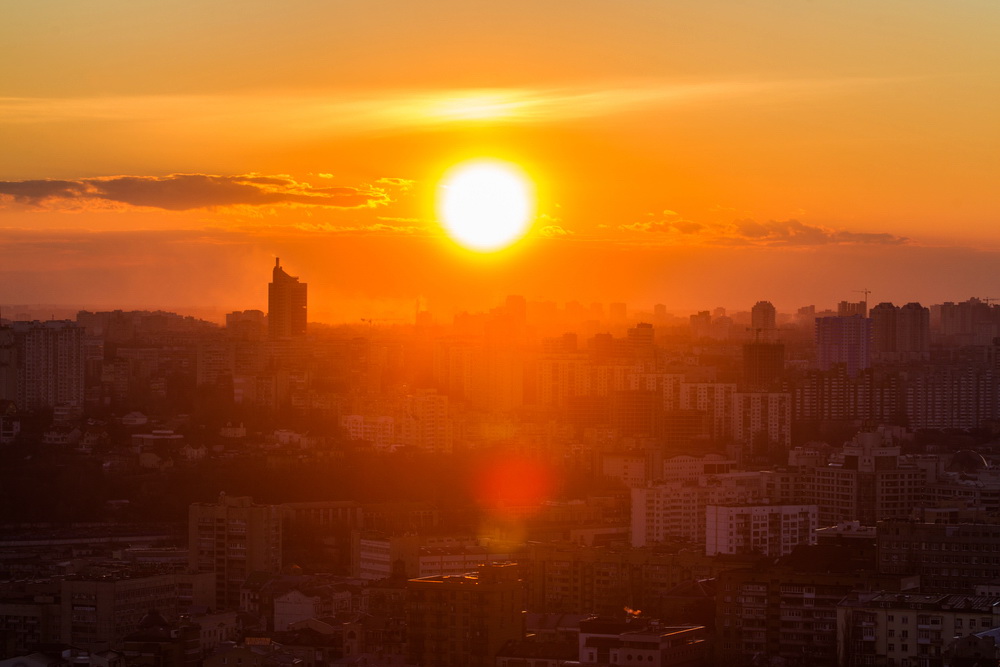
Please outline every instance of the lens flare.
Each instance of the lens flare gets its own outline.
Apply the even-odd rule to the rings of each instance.
[[[500,513],[515,512],[519,514],[530,514],[536,512],[550,496],[553,490],[553,477],[550,469],[543,464],[526,458],[509,458],[493,461],[483,469],[476,480],[475,497],[481,506],[491,511]]]

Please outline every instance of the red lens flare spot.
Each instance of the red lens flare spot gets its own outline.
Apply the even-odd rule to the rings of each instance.
[[[479,504],[485,508],[495,510],[524,510],[532,508],[537,510],[543,502],[549,499],[553,490],[553,473],[546,465],[529,459],[518,458],[490,461],[476,477],[474,496]]]

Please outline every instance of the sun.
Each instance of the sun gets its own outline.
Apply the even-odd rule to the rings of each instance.
[[[449,236],[456,242],[466,248],[482,252],[499,250],[515,242],[526,233],[534,216],[534,195],[532,182],[522,170],[512,163],[490,159],[481,159],[461,163],[448,171],[442,181],[437,201],[438,216]]]

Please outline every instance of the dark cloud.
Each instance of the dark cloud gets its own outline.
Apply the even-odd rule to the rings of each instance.
[[[783,221],[758,222],[753,220],[739,220],[733,224],[732,229],[735,233],[728,236],[735,241],[743,240],[749,243],[769,245],[796,245],[801,246],[835,244],[899,244],[907,242],[908,238],[885,233],[863,233],[840,230],[833,230],[818,226],[806,224],[794,219]]]
[[[767,226],[752,220],[744,220],[735,222],[735,226],[740,236],[752,238],[763,238],[770,235]]]
[[[674,228],[683,233],[690,234],[696,233],[700,231],[705,227],[702,224],[686,220],[678,220],[671,223]]]
[[[620,225],[619,229],[630,231],[690,234],[696,234],[705,229],[705,225],[685,219],[672,211],[663,211],[664,218],[656,220],[648,220],[625,225]]]
[[[390,202],[389,195],[384,187],[315,187],[287,176],[264,176],[256,174],[228,176],[197,174],[175,174],[164,177],[122,176],[106,178],[81,179],[76,181],[37,180],[33,181],[0,181],[0,195],[8,195],[20,203],[36,205],[60,201],[102,200],[140,207],[149,207],[175,211],[217,207],[238,206],[304,205],[343,208],[369,207]]]
[[[762,222],[750,219],[737,220],[729,224],[704,224],[684,219],[672,211],[664,211],[664,218],[642,221],[618,226],[619,230],[630,232],[654,232],[665,236],[672,242],[693,242],[706,245],[735,246],[813,246],[837,244],[882,244],[896,245],[906,243],[908,238],[886,233],[872,233],[838,230],[807,224],[795,219]]]
[[[17,201],[23,203],[37,203],[42,200],[53,198],[73,198],[84,196],[87,190],[85,182],[54,180],[27,180],[25,181],[0,181],[0,194],[12,196]]]
[[[844,231],[837,231],[833,236],[837,242],[852,243],[887,244],[895,245],[905,243],[910,239],[886,233],[859,233]]]

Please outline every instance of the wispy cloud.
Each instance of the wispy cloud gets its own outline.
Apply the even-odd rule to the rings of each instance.
[[[383,179],[375,186],[331,186],[317,187],[284,175],[266,175],[254,174],[238,175],[174,174],[166,177],[122,176],[73,180],[46,180],[0,181],[0,203],[5,199],[32,206],[77,206],[92,203],[99,205],[109,202],[132,207],[146,207],[174,211],[235,206],[260,207],[291,205],[344,208],[373,207],[391,202],[390,189],[409,188],[409,182],[399,179]]]
[[[543,238],[554,239],[565,238],[572,235],[574,233],[559,225],[545,225],[539,229],[539,233]]]
[[[654,234],[659,242],[725,246],[814,246],[836,244],[862,244],[899,245],[907,242],[908,238],[888,233],[874,232],[856,232],[808,224],[794,219],[779,221],[771,220],[763,222],[750,219],[737,220],[726,224],[709,224],[687,220],[672,211],[665,211],[654,219],[617,226],[619,232]]]
[[[328,223],[300,223],[295,225],[296,230],[308,232],[321,232],[335,234],[403,234],[410,235],[429,232],[427,227],[419,225],[409,225],[389,224],[382,222],[377,223],[348,225]]]
[[[273,131],[276,118],[287,128],[297,128],[303,132],[351,132],[399,127],[429,126],[471,122],[538,123],[613,115],[645,108],[676,106],[745,99],[775,101],[797,97],[838,94],[886,83],[886,79],[852,77],[808,80],[739,80],[696,83],[682,82],[613,82],[591,87],[513,88],[399,90],[374,93],[303,94],[269,91],[253,94],[170,96],[122,96],[71,98],[0,97],[0,124],[84,121],[124,121],[218,125],[219,118],[225,118],[227,126],[237,128],[268,123]]]

